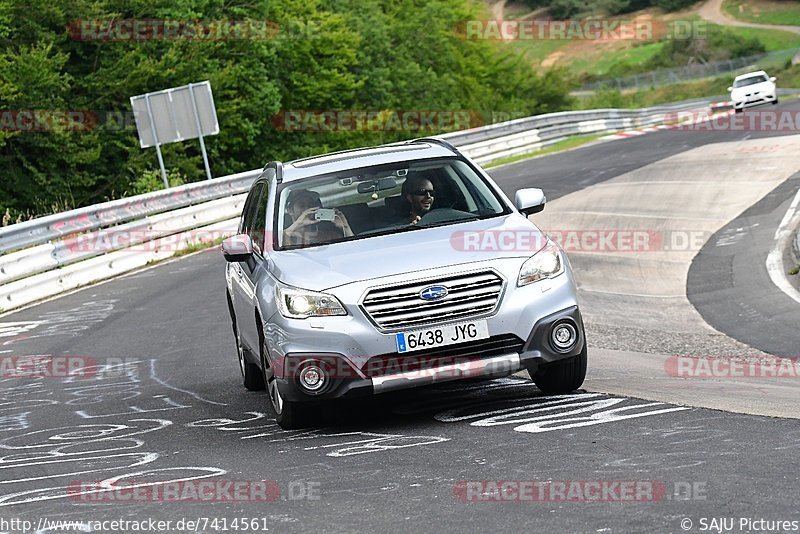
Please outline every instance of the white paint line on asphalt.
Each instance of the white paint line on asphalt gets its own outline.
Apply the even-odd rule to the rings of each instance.
[[[766,267],[773,284],[795,301],[800,303],[800,293],[792,285],[786,277],[785,268],[783,261],[783,250],[787,247],[792,235],[791,229],[797,226],[798,221],[795,220],[800,214],[797,209],[800,204],[800,189],[799,189],[777,229],[774,236],[775,241],[773,247],[768,256],[766,262]]]
[[[156,376],[155,367],[156,359],[150,359],[150,374],[152,379],[167,388],[187,394],[195,398],[200,401],[211,404],[222,406],[227,406],[227,404],[206,399],[202,397],[196,393],[186,390],[178,388],[167,383],[162,380]]]
[[[790,221],[794,215],[797,209],[800,204],[800,190],[799,188],[789,208],[783,218],[776,231],[775,235],[775,239],[778,239],[788,226]]]

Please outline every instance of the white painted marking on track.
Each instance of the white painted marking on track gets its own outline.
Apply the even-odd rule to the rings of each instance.
[[[222,406],[227,406],[227,403],[223,403],[206,399],[202,397],[196,393],[186,390],[178,388],[174,386],[170,385],[162,380],[156,376],[155,371],[155,359],[150,359],[150,374],[152,379],[167,388],[187,394],[193,397],[202,402]]]
[[[791,228],[797,225],[794,224],[800,221],[794,220],[799,217],[798,206],[800,206],[800,189],[799,189],[789,207],[777,229],[774,236],[775,241],[766,261],[766,267],[769,275],[774,285],[784,292],[787,296],[800,303],[800,294],[785,277],[785,267],[783,261],[783,251],[788,244],[792,237]]]
[[[21,322],[6,322],[0,323],[0,337],[8,337],[20,335],[34,329],[45,322],[43,321],[23,321]]]

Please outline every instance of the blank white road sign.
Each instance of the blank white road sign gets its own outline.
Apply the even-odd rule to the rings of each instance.
[[[153,147],[157,144],[164,144],[218,134],[219,128],[212,92],[209,81],[202,82],[132,97],[131,102],[137,127],[141,148]],[[200,132],[197,126],[199,120]],[[155,129],[155,138],[152,125]],[[150,106],[148,111],[148,99]]]

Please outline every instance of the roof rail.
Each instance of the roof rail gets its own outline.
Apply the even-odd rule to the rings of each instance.
[[[269,169],[274,169],[276,177],[276,180],[278,184],[282,183],[283,177],[283,165],[280,161],[272,161],[266,164],[263,170],[266,171]]]
[[[425,142],[438,145],[448,149],[458,154],[460,154],[459,150],[455,146],[449,142],[443,139],[435,137],[424,137],[407,141],[406,144],[419,143]]]

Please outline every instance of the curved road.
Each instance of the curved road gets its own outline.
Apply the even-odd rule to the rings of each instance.
[[[0,358],[37,356],[88,366],[77,376],[7,377],[0,384],[0,532],[19,532],[9,520],[32,521],[29,531],[54,531],[53,520],[78,521],[72,531],[136,531],[131,527],[114,529],[100,521],[172,521],[161,532],[418,530],[422,529],[581,532],[701,532],[712,518],[736,517],[738,532],[757,530],[752,521],[800,520],[796,504],[797,479],[793,471],[800,443],[797,420],[687,406],[709,399],[750,398],[750,414],[764,413],[797,391],[797,378],[764,384],[745,380],[696,381],[669,377],[660,358],[723,347],[755,355],[770,347],[732,331],[724,313],[731,301],[708,298],[689,334],[648,319],[667,316],[656,298],[651,313],[641,312],[641,299],[628,306],[631,326],[616,322],[631,292],[618,289],[632,280],[637,257],[647,262],[649,256],[572,254],[592,344],[587,392],[547,399],[520,377],[456,386],[440,386],[330,407],[325,428],[285,432],[275,425],[265,394],[242,389],[224,296],[223,262],[217,250],[191,255],[0,317]],[[625,140],[601,143],[492,170],[492,174],[507,192],[526,185],[544,187],[550,203],[542,215],[582,230],[598,221],[577,209],[582,198],[616,201],[627,196],[607,192],[652,179],[662,200],[684,186],[669,183],[669,169],[678,169],[685,182],[697,161],[706,177],[716,162],[725,165],[727,149],[761,151],[795,141],[766,132],[707,132],[663,131]],[[729,220],[720,220],[752,195],[751,205],[780,209],[779,197],[798,185],[788,172],[788,159],[762,160],[751,170],[763,185],[730,198],[717,186],[717,203],[737,202],[709,219],[724,233]],[[235,498],[221,490],[214,502],[205,500],[196,492],[200,481],[249,488]],[[684,262],[692,301],[693,271],[709,269],[682,251],[678,261]],[[520,498],[508,484],[503,495],[491,481],[527,481],[531,491]],[[798,330],[777,330],[772,336],[798,347]],[[604,272],[612,292],[600,293],[597,268]],[[98,480],[129,490],[97,492]],[[177,487],[183,501],[166,498],[163,489]],[[664,218],[663,205],[641,206],[656,215]],[[615,257],[625,277],[609,266]],[[242,529],[241,518],[258,520]],[[625,483],[637,490],[627,493],[619,489]],[[770,320],[753,313],[748,321]],[[759,224],[778,224],[768,216]]]

